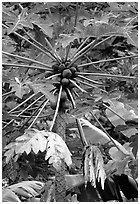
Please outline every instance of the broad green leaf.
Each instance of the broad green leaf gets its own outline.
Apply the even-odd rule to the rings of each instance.
[[[2,202],[21,202],[21,201],[16,194],[9,189],[3,189],[2,192]]]
[[[107,135],[107,134],[100,129],[93,125],[88,121],[82,118],[80,120],[82,124],[84,133],[88,143],[91,144],[98,144],[96,143],[104,144],[108,142],[110,142],[114,147],[113,141],[112,143],[110,139]],[[130,155],[130,154],[119,142],[112,138],[112,139],[117,147],[119,148],[122,153],[126,155]]]
[[[63,48],[65,48],[72,42],[76,39],[79,39],[79,35],[77,34],[61,34],[60,36],[61,38],[56,41],[59,42],[61,45],[62,43]]]
[[[48,138],[47,148],[46,153],[45,160],[49,159],[49,162],[54,163],[56,163],[57,166],[57,162],[58,163],[60,159],[59,158],[65,159],[64,160],[69,167],[72,163],[71,156],[71,154],[67,146],[64,141],[60,136],[55,133],[51,132],[47,132]]]

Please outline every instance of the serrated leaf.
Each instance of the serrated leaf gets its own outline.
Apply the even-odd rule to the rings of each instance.
[[[49,162],[52,162],[54,166],[55,165],[57,166],[60,160],[60,159],[64,159],[64,160],[69,167],[72,163],[71,156],[71,154],[67,146],[64,141],[58,134],[51,132],[47,132],[48,138],[47,148],[45,158],[45,160],[49,159]]]
[[[60,43],[61,45],[62,43],[62,47],[65,48],[72,42],[76,39],[79,39],[79,35],[77,34],[62,34],[60,35],[61,39],[59,39],[56,41]]]
[[[111,140],[110,139],[105,132],[104,132],[100,129],[93,125],[88,121],[82,118],[79,120],[82,122],[83,126],[83,130],[84,132],[88,143],[93,144],[98,144],[96,143],[104,144],[108,142],[111,142],[111,143],[114,147],[113,141],[112,143]],[[119,142],[112,138],[112,139],[116,145],[120,150],[123,154],[127,155],[131,155],[130,154]]]
[[[21,201],[16,194],[9,189],[3,189],[2,192],[2,202],[21,202]]]

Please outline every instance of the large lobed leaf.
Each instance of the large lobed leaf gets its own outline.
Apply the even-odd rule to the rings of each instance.
[[[3,188],[2,195],[2,201],[5,202],[21,202],[21,201],[18,196],[24,197],[25,198],[34,197],[38,195],[39,194],[39,190],[43,187],[44,183],[37,181],[23,181],[20,183],[18,183],[10,186],[4,189]]]
[[[6,152],[5,152],[4,156],[6,157],[6,163],[8,163],[12,157],[16,161],[21,154],[25,152],[27,153],[27,156],[32,150],[36,155],[39,151],[43,152],[46,151],[46,153],[45,160],[49,159],[49,162],[52,163],[55,168],[59,168],[61,160],[61,159],[65,159],[64,160],[68,166],[72,164],[71,155],[70,151],[61,137],[55,133],[46,131],[40,131],[36,129],[27,129],[24,134],[16,139],[16,141],[9,144],[5,147]]]

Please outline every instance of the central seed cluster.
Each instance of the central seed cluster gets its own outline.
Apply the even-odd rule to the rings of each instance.
[[[72,93],[72,89],[76,86],[75,85],[74,83],[76,83],[75,79],[77,75],[76,73],[78,70],[78,68],[76,64],[69,66],[70,65],[70,61],[66,61],[68,62],[60,63],[61,64],[55,63],[57,64],[52,65],[53,73],[56,74],[60,74],[57,78],[58,83],[55,84],[57,90],[56,93],[56,98],[55,102],[51,102],[51,108],[55,110],[56,109],[58,94],[58,92],[61,84],[62,86],[62,92],[60,102],[59,109],[68,109],[67,99],[71,101],[71,99],[68,92],[68,88]],[[73,83],[72,83],[73,81],[75,82]]]

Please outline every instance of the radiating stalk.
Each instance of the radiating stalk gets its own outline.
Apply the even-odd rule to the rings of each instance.
[[[106,62],[110,62],[120,60],[131,58],[133,57],[136,58],[139,56],[137,55],[132,55],[128,56],[122,57],[111,59],[107,59],[93,62],[82,64],[78,65],[78,69],[80,67],[89,66],[89,65],[101,63]]]
[[[38,118],[41,113],[45,107],[49,100],[49,98],[43,105],[39,112],[33,121],[28,128],[28,129],[31,128]]]
[[[15,110],[21,106],[25,103],[36,95],[36,93],[33,94],[21,103],[17,106],[13,108],[13,109],[8,112],[9,113],[10,113]]]
[[[102,83],[100,83],[89,78],[79,75],[78,76],[78,77],[93,83],[95,84],[102,85]]]
[[[62,75],[59,73],[57,74],[55,74],[50,76],[44,79],[47,80],[53,78],[57,76],[58,76]]]
[[[72,61],[75,56],[80,50],[88,40],[90,37],[87,37],[83,42],[78,48],[71,58]]]
[[[88,44],[86,47],[79,51],[80,52],[76,54],[78,55],[75,55],[74,59],[72,60],[68,68],[74,64],[78,59],[82,57],[88,52],[92,49],[94,49],[101,44],[110,39],[115,36],[112,36],[114,35],[110,36],[99,42],[95,44],[95,42],[96,40]]]
[[[79,86],[78,87],[77,83],[70,79],[69,81],[73,84],[82,92],[87,93],[86,91]]]
[[[7,52],[2,51],[2,53],[11,57],[18,58],[22,60],[26,60],[30,62],[32,62],[38,64],[39,64],[45,67],[50,68],[50,65],[45,64],[35,60],[24,57],[17,55],[12,54]]]
[[[99,125],[103,131],[104,132],[105,132],[107,136],[108,136],[110,140],[118,150],[122,152],[119,148],[115,143],[113,139],[112,138],[105,129],[99,121],[95,115],[95,113],[94,115],[92,111],[90,112],[96,121]]]
[[[58,96],[56,109],[55,112],[52,123],[50,129],[51,132],[55,123],[56,118],[58,113],[60,102],[62,91],[62,86],[61,84]]]
[[[112,112],[116,115],[121,119],[124,121],[126,121],[125,118],[124,118],[111,108],[105,104],[103,102],[103,106],[110,110]]]
[[[77,75],[91,75],[97,77],[113,77],[127,79],[136,79],[136,77],[127,76],[117,75],[108,74],[98,73],[94,73],[90,72],[92,73],[86,72],[76,72]]]
[[[87,83],[87,82],[82,81],[78,79],[75,80],[77,81],[92,88],[94,88],[99,89],[107,94],[108,92],[101,88],[95,85]]]
[[[86,138],[82,127],[79,119],[76,118],[77,128],[78,126],[79,134],[81,139],[81,143],[82,141],[83,146],[88,146],[88,143]],[[73,108],[76,108],[76,105],[73,97],[70,90],[67,88],[67,90],[71,99],[72,104]]]
[[[37,108],[31,115],[25,123],[20,127],[19,131],[23,129],[23,128],[31,119],[37,112],[44,103],[46,102],[46,97],[42,102]]]
[[[14,93],[16,91],[12,91],[2,94],[2,97],[4,97]]]
[[[6,63],[2,63],[2,66],[8,66],[19,67],[28,68],[35,69],[39,69],[47,71],[52,71],[52,69],[49,69],[42,67],[34,66],[19,64],[12,64]],[[51,66],[49,67],[51,68]]]
[[[42,52],[49,57],[54,60],[55,58],[51,55],[47,53],[45,52],[47,51],[45,51],[41,48],[30,41],[23,36],[18,33],[16,31],[12,32],[22,39],[29,43]],[[3,24],[4,27],[8,28],[8,26],[6,26]]]
[[[49,50],[40,43],[34,39],[31,35],[27,33],[25,29],[24,30],[24,31],[28,37],[32,40],[33,40],[33,42],[37,44],[37,45],[41,47],[45,50],[47,50],[45,51],[50,53],[50,56],[51,54],[53,58],[57,60],[57,57]]]

